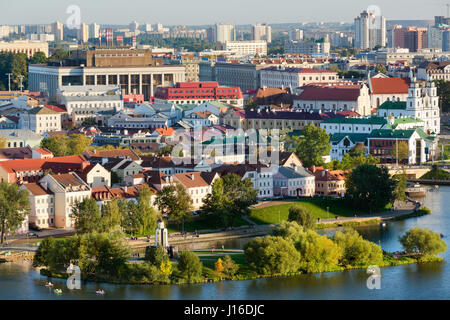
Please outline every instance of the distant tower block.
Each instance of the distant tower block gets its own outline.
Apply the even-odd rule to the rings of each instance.
[[[161,246],[164,248],[165,248],[169,247],[168,236],[168,230],[165,228],[164,223],[163,221],[158,221],[158,226],[155,233],[155,247]]]

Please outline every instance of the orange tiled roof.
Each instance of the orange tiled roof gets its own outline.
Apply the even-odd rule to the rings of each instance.
[[[409,88],[410,80],[406,78],[372,78],[370,79],[372,90],[372,94],[407,94]]]

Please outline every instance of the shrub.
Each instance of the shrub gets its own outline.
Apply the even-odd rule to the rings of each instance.
[[[268,236],[264,237],[258,237],[247,243],[244,249],[246,258],[251,268],[260,274],[264,275],[285,274],[297,271],[299,267],[300,255],[292,243],[280,237]]]
[[[203,266],[200,260],[197,255],[196,256],[193,252],[187,251],[185,251],[180,254],[179,264],[178,262],[178,268],[183,275],[187,276],[189,280],[193,278],[197,277],[201,275]]]
[[[415,227],[406,232],[403,236],[399,237],[399,240],[406,252],[415,253],[419,253],[424,256],[428,256],[438,254],[442,252],[446,251],[446,243],[441,239],[439,234],[432,231],[428,229],[424,228]]]
[[[299,225],[306,229],[310,229],[314,228],[315,224],[315,219],[313,215],[305,209],[297,205],[294,205],[289,208],[289,211],[288,220],[297,222]]]

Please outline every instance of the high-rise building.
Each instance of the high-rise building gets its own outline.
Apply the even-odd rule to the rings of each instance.
[[[135,32],[138,31],[139,27],[139,23],[135,21],[134,21],[130,23],[129,28],[131,32]]]
[[[292,29],[288,32],[289,40],[290,41],[296,41],[303,40],[303,30],[299,29]]]
[[[63,23],[61,22],[57,21],[51,25],[52,32],[55,36],[55,40],[58,41],[62,41],[63,39]]]
[[[98,39],[100,36],[100,25],[96,24],[97,23],[93,23],[89,25],[89,38],[92,39]]]
[[[77,39],[82,43],[87,43],[89,40],[89,25],[87,24],[84,23],[80,24],[80,27],[77,32]]]
[[[272,37],[271,33],[272,31],[271,26],[270,26],[266,24],[257,24],[252,26],[252,40],[264,40],[268,43],[271,43]]]
[[[354,24],[355,34],[354,47],[360,49],[372,49],[377,46],[386,47],[386,22],[385,17],[381,16],[375,16],[375,14],[371,12],[364,11],[355,19]]]
[[[217,24],[211,27],[210,35],[210,39],[208,39],[212,42],[217,42],[224,43],[228,41],[236,41],[236,30],[234,25],[229,24],[217,23]]]
[[[404,28],[400,27],[397,27],[392,30],[393,36],[393,40],[392,38],[394,48],[408,48],[410,52],[418,52],[423,48],[427,48],[427,28],[409,27]]]
[[[1,26],[0,27],[0,39],[3,38],[7,38],[9,36],[10,30],[9,26],[7,25],[3,25]]]

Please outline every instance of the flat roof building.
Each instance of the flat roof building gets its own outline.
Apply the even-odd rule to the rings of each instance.
[[[48,92],[50,99],[54,99],[59,87],[70,85],[74,86],[95,85],[119,85],[123,94],[142,94],[147,102],[153,97],[155,88],[160,85],[165,86],[185,81],[185,67],[178,65],[164,65],[161,60],[152,58],[150,50],[142,50],[125,47],[109,48],[99,47],[74,51],[71,57],[63,60],[49,63],[45,65],[29,65],[29,87],[31,91]]]

